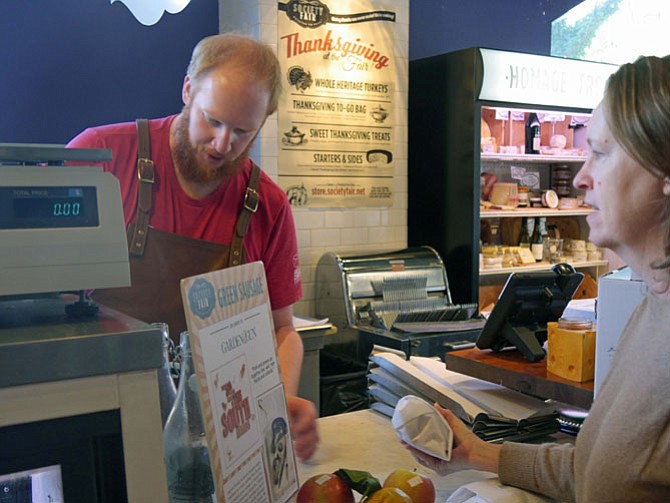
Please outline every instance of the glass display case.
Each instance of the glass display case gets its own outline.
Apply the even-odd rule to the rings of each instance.
[[[547,270],[558,261],[567,262],[596,276],[608,270],[601,251],[587,242],[588,230],[585,218],[592,210],[583,204],[583,196],[572,187],[572,179],[586,159],[586,134],[592,109],[600,101],[607,77],[617,68],[613,65],[480,48],[471,48],[410,62],[409,125],[409,177],[408,241],[411,246],[431,245],[444,259],[455,302],[481,302],[480,290],[484,285],[503,284],[510,272]],[[545,231],[545,252],[539,261],[519,247],[523,222],[541,223]]]

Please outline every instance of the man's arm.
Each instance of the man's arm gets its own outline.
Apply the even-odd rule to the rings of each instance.
[[[272,312],[273,314],[282,378],[286,390],[289,419],[295,452],[300,460],[305,461],[311,457],[316,450],[319,439],[316,419],[318,415],[314,404],[297,396],[299,387],[300,375],[303,356],[303,346],[301,338],[293,326],[292,305]]]
[[[298,393],[301,369],[303,357],[303,347],[302,340],[293,326],[293,310],[291,305],[272,312],[277,344],[280,367],[283,381],[287,394],[295,397]]]

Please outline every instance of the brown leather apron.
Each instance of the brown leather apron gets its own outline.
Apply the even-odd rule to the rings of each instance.
[[[152,206],[152,188],[154,180],[154,166],[151,159],[148,120],[138,118],[137,125],[139,142],[137,167],[140,184],[138,191],[138,208],[135,222],[129,223],[127,232],[131,278],[131,286],[127,287],[96,290],[92,296],[95,301],[146,322],[168,322],[172,340],[178,343],[179,334],[186,329],[186,324],[180,289],[180,279],[187,277],[245,263],[243,243],[252,216],[258,208],[258,188],[260,177],[260,168],[254,163],[242,207],[236,223],[231,246],[183,236],[158,230],[149,225]]]

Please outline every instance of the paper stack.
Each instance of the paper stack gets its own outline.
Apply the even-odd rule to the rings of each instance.
[[[424,357],[411,357],[408,361],[399,355],[389,352],[379,352],[371,354],[368,376],[368,389],[371,400],[371,408],[391,417],[397,401],[405,395],[416,395],[431,403],[437,403],[452,410],[455,414],[467,423],[471,425],[478,414],[506,417],[515,420],[521,420],[547,409],[547,404],[543,401],[498,385],[448,370],[442,361]]]

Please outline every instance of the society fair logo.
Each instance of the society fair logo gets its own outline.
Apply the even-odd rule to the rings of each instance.
[[[327,23],[329,19],[329,10],[326,5],[317,0],[289,0],[285,6],[286,13],[288,17],[299,25],[305,28],[316,28]]]
[[[189,4],[191,0],[110,0],[110,4],[119,1],[125,5],[139,22],[147,26],[155,25],[161,18],[165,12],[172,14],[176,14],[180,12]]]
[[[208,318],[211,314],[216,304],[216,296],[214,286],[203,278],[200,278],[195,280],[188,293],[189,307],[192,313],[202,319]]]
[[[289,0],[286,2],[278,2],[278,9],[285,12],[288,18],[293,22],[304,28],[317,28],[329,23],[340,24],[348,24],[375,21],[386,21],[395,22],[395,12],[382,10],[362,12],[350,14],[337,14],[330,12],[328,6],[318,0]]]

